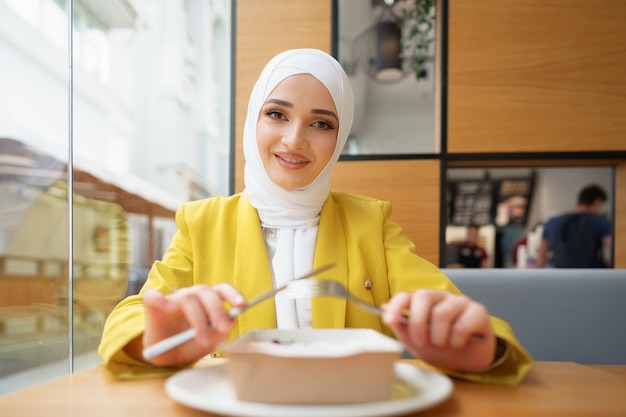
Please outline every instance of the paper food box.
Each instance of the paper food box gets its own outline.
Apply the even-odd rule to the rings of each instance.
[[[324,329],[270,330],[261,329],[250,332],[233,343],[228,349],[228,374],[238,400],[243,401],[280,404],[331,404],[375,402],[390,400],[394,376],[394,362],[399,359],[403,348],[398,341],[370,329]]]

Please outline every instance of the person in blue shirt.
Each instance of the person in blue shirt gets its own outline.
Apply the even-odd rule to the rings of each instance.
[[[541,268],[550,265],[557,268],[602,268],[611,266],[612,228],[611,222],[599,213],[607,199],[607,194],[602,187],[593,184],[583,188],[579,193],[577,205],[575,211],[550,218],[546,223],[543,232],[538,255],[537,266]]]

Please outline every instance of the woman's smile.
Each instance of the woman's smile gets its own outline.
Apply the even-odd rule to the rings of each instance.
[[[279,153],[275,153],[278,163],[282,166],[288,169],[299,169],[306,165],[309,161],[297,156],[288,155]]]

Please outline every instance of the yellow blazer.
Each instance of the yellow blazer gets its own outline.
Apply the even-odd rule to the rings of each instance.
[[[322,278],[339,281],[353,294],[365,301],[378,305],[385,303],[395,294],[402,291],[412,292],[422,288],[433,288],[459,293],[458,289],[437,267],[415,254],[414,246],[400,226],[390,219],[391,205],[387,202],[358,195],[332,192],[321,210],[313,268],[334,262],[335,267],[321,274]],[[257,210],[250,204],[245,192],[228,197],[219,197],[186,203],[176,213],[177,232],[162,260],[154,263],[143,289],[154,288],[166,294],[180,288],[198,284],[230,283],[249,300],[273,288],[271,272]],[[123,353],[123,346],[143,332],[145,318],[140,295],[132,295],[118,304],[106,322],[99,352],[105,363],[119,374],[142,373],[133,367],[145,368],[146,364],[134,360]],[[392,332],[382,323],[380,318],[341,298],[333,297],[314,297],[312,301],[313,328],[371,328],[393,337]],[[504,364],[489,372],[454,374],[463,378],[486,382],[517,383],[530,367],[531,358],[517,340],[506,322],[493,317],[492,321],[497,335],[512,345],[512,353]],[[272,298],[239,316],[229,336],[229,341],[253,329],[276,328],[275,304]]]

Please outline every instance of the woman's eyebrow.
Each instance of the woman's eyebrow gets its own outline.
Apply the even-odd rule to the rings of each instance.
[[[265,101],[264,105],[271,103],[276,104],[289,108],[294,108],[293,104],[287,101],[279,99],[274,98],[270,98]],[[322,109],[312,109],[311,112],[313,114],[318,114],[330,116],[334,118],[338,121],[338,116],[333,111]]]
[[[333,111],[322,109],[313,109],[312,108],[311,113],[315,114],[319,114],[326,115],[330,116],[334,118],[338,121],[339,120],[337,116]]]
[[[285,107],[292,108],[294,107],[292,103],[283,100],[271,98],[269,99],[267,99],[264,104],[266,104],[271,103],[280,105]]]

